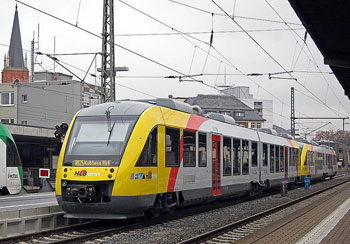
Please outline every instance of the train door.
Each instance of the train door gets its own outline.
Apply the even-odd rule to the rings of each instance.
[[[0,188],[1,188],[6,185],[6,144],[0,138]]]
[[[289,179],[288,178],[288,169],[289,165],[288,164],[289,155],[288,151],[289,153],[288,147],[284,147],[285,153],[284,164],[285,180]]]
[[[221,150],[220,145],[221,139],[220,141],[220,136],[212,135],[212,195],[217,195],[221,194],[221,167],[220,169],[221,163],[221,156],[220,152]]]

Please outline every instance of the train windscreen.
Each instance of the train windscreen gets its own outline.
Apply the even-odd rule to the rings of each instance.
[[[70,134],[70,135],[64,162],[70,161],[74,166],[78,166],[77,162],[79,162],[90,159],[105,160],[111,162],[110,166],[114,166],[119,163],[123,149],[128,139],[130,132],[136,120],[132,119],[111,118],[110,120],[99,120],[93,119],[89,120],[85,119],[77,119]],[[99,165],[90,165],[94,167]],[[89,166],[88,164],[83,166]]]

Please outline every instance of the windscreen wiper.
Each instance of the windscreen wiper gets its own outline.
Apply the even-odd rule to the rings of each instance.
[[[110,117],[111,111],[114,107],[115,106],[111,106],[107,108],[105,112],[107,119],[107,130],[109,133],[108,141],[107,142],[107,147],[109,144],[112,132],[114,128],[114,126],[116,122],[115,120],[113,124],[111,128],[111,121]]]
[[[110,141],[111,135],[115,125],[116,121],[115,120],[110,130],[109,131],[109,138],[108,136],[107,146],[108,146]]]

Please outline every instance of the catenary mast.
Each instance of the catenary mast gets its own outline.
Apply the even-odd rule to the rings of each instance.
[[[115,62],[114,39],[114,0],[103,0],[103,14],[102,47],[102,58],[101,81],[101,97],[102,103],[115,101],[115,72],[116,74],[115,67]]]

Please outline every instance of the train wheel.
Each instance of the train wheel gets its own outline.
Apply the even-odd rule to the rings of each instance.
[[[169,193],[167,194],[163,194],[161,200],[162,198],[162,207],[161,212],[163,216],[165,216],[173,213],[177,205],[176,193]]]
[[[161,217],[161,212],[162,206],[161,197],[158,195],[155,200],[153,207],[145,212],[144,216],[146,221],[151,221],[157,219]]]

